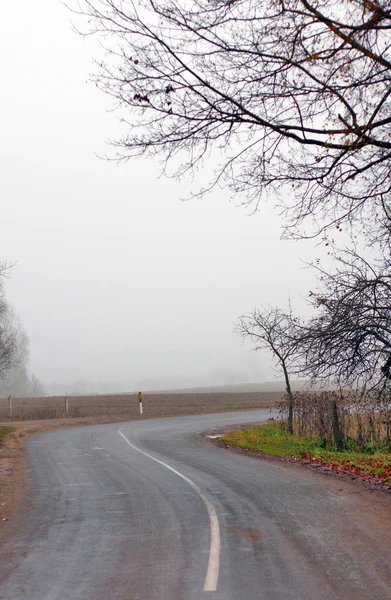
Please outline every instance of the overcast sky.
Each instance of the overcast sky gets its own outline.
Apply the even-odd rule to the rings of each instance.
[[[273,379],[268,357],[255,357],[232,330],[236,317],[260,304],[286,304],[289,295],[305,314],[303,299],[313,283],[313,277],[299,259],[310,259],[314,252],[312,242],[280,242],[281,222],[270,201],[253,217],[229,200],[229,192],[218,190],[203,200],[180,202],[189,186],[160,177],[158,163],[136,160],[118,165],[103,161],[94,154],[107,152],[106,141],[120,132],[115,114],[108,112],[111,101],[87,81],[92,68],[95,40],[84,40],[71,31],[69,12],[56,0],[21,0],[3,3],[0,27],[2,94],[1,127],[1,216],[0,259],[18,262],[7,287],[8,295],[31,339],[31,368],[43,381],[69,381],[81,378],[96,381],[134,382],[163,377],[192,379],[207,373],[249,371],[253,378]]]

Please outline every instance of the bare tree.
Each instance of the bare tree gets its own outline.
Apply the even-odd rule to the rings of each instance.
[[[7,276],[12,265],[4,261],[0,263],[0,380],[7,371],[14,366],[17,357],[18,337],[12,310],[6,300],[3,283],[3,279]]]
[[[159,156],[174,163],[178,176],[201,165],[212,149],[223,160],[208,188],[224,182],[246,202],[257,204],[265,192],[280,193],[282,211],[287,213],[287,233],[304,235],[317,234],[327,226],[360,221],[366,225],[381,217],[387,225],[381,233],[390,232],[391,177],[391,0],[137,0],[79,0],[77,12],[88,17],[88,33],[100,35],[107,57],[97,64],[95,84],[114,99],[114,107],[123,109],[124,137],[117,142],[118,158],[127,159],[136,155]],[[299,226],[310,221],[312,226],[306,230]]]
[[[37,377],[28,373],[29,351],[29,340],[18,318],[7,301],[4,288],[4,280],[8,275],[13,265],[4,261],[0,263],[0,396],[16,395],[23,396],[40,396],[45,394],[44,387]]]
[[[34,397],[41,397],[46,395],[46,392],[45,387],[42,382],[38,377],[33,374],[30,375],[28,382],[28,392],[27,396]]]
[[[287,395],[289,400],[288,417],[288,429],[289,433],[293,434],[293,405],[294,399],[290,382],[290,373],[293,366],[297,362],[298,354],[297,350],[298,344],[300,326],[299,321],[293,314],[290,306],[288,311],[284,311],[278,308],[259,309],[255,309],[250,313],[240,317],[236,326],[236,330],[240,333],[243,339],[248,338],[254,345],[254,350],[258,351],[265,349],[271,351],[273,358],[278,366],[282,369],[284,377]]]
[[[0,380],[7,371],[14,365],[17,351],[17,333],[12,318],[12,313],[10,312],[8,304],[2,299],[0,299]]]
[[[43,384],[34,374],[30,374],[28,369],[30,357],[29,344],[29,339],[22,326],[21,322],[11,309],[9,309],[9,317],[13,332],[14,340],[14,345],[12,359],[4,370],[0,377],[0,397],[5,397],[10,395],[21,397],[37,397],[44,396],[46,392]]]
[[[317,314],[303,328],[301,343],[306,373],[316,380],[325,379],[343,385],[355,385],[383,388],[391,381],[391,267],[389,260],[383,256],[369,263],[354,250],[336,251],[336,268],[330,272],[317,265],[319,288],[309,296]]]

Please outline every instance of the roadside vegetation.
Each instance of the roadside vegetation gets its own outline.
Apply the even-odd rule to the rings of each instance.
[[[378,392],[345,390],[311,392],[307,391],[293,393],[293,432],[303,437],[309,437],[317,439],[323,448],[328,449],[365,451],[370,453],[376,449],[391,451],[391,405],[388,394],[380,400]],[[289,412],[290,398],[284,396],[279,405],[280,416],[284,422]]]
[[[14,427],[10,426],[6,425],[8,426],[0,426],[0,446],[2,445],[5,438],[8,435],[14,431]]]
[[[360,449],[351,442],[342,452],[337,451],[335,446],[325,447],[324,439],[315,436],[294,434],[289,434],[285,422],[275,422],[249,428],[224,435],[218,440],[228,445],[279,457],[290,458],[306,464],[310,463],[327,471],[333,471],[337,473],[344,473],[358,479],[367,480],[391,488],[391,453],[387,452],[384,444],[374,445]]]
[[[388,394],[380,399],[378,391],[329,390],[296,392],[283,398],[279,405],[280,420],[225,435],[220,440],[228,445],[311,464],[324,470],[342,473],[391,488],[391,405]],[[292,413],[292,424],[288,419]]]

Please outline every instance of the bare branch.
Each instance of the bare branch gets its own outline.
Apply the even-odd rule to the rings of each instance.
[[[391,154],[391,0],[326,0],[321,3],[308,0],[215,0],[141,0],[136,4],[131,0],[80,0],[76,12],[88,18],[88,33],[100,36],[106,49],[106,59],[98,63],[94,80],[97,86],[114,99],[115,105],[124,115],[128,130],[116,144],[120,161],[139,155],[160,157],[176,166],[181,158],[178,176],[200,166],[207,153],[215,151],[224,156],[212,182],[204,188],[225,184],[246,203],[258,204],[266,193],[279,194],[281,211],[286,216],[286,235],[315,235],[336,223],[364,224],[370,242],[378,233],[368,224],[389,215],[391,202],[390,180]]]

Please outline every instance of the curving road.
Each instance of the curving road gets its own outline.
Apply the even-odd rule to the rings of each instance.
[[[356,486],[300,468],[230,452],[214,446],[198,434],[203,431],[233,424],[265,421],[270,415],[268,410],[155,420],[61,430],[36,436],[28,444],[30,486],[22,510],[26,517],[14,538],[0,550],[0,600],[201,600],[209,598],[216,600],[328,600],[332,599],[385,600],[391,598],[391,575],[390,496],[378,493],[370,494]]]

